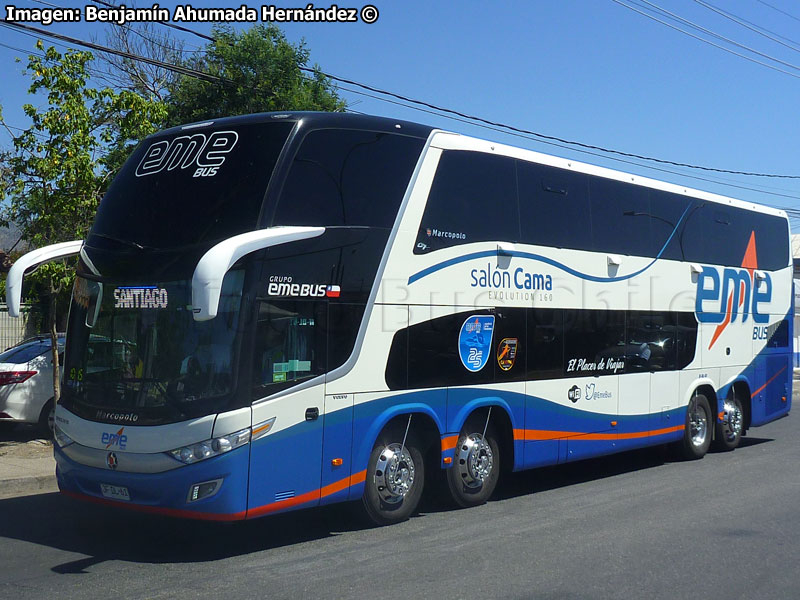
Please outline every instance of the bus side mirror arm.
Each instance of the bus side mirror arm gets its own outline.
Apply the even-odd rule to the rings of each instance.
[[[215,245],[205,253],[196,266],[192,279],[192,301],[193,317],[195,321],[206,321],[214,318],[217,314],[223,278],[229,269],[242,257],[252,252],[281,244],[320,236],[325,232],[325,227],[274,227],[240,234],[227,239]]]
[[[9,316],[17,318],[20,313],[22,286],[25,271],[39,266],[40,264],[79,253],[83,244],[83,240],[75,240],[46,246],[30,252],[24,255],[14,262],[7,276],[6,285],[6,300]]]

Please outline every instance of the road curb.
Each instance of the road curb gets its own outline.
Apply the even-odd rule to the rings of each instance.
[[[0,499],[5,499],[36,494],[43,493],[57,492],[58,488],[55,475],[44,475],[40,476],[25,477],[0,481]]]

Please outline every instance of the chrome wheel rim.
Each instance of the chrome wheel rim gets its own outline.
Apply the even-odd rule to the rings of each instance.
[[[708,430],[708,418],[706,412],[694,402],[689,417],[690,433],[693,446],[698,447],[703,445],[706,441]]]
[[[456,459],[456,466],[460,479],[467,488],[479,488],[490,476],[494,467],[494,457],[491,447],[482,435],[477,433],[472,433],[459,440],[459,444]]]
[[[396,442],[387,446],[381,451],[376,464],[374,482],[376,490],[383,501],[390,504],[398,503],[409,493],[413,486],[416,475],[416,468],[412,457],[407,447],[401,449],[401,445]]]
[[[723,407],[723,411],[722,432],[727,441],[733,441],[741,434],[743,423],[743,415],[739,404],[731,400],[726,400]]]

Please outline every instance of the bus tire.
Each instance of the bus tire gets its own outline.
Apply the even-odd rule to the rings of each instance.
[[[725,399],[722,414],[723,420],[715,419],[715,430],[714,449],[722,451],[730,451],[736,448],[739,444],[741,440],[744,424],[744,414],[741,402],[732,390],[728,398]]]
[[[680,456],[687,460],[694,460],[702,458],[707,452],[711,444],[712,430],[712,414],[709,402],[704,394],[698,392],[692,397],[687,408],[684,436],[678,448]]]
[[[459,435],[453,466],[445,471],[447,483],[453,501],[459,506],[465,508],[482,504],[488,501],[496,487],[500,471],[500,452],[496,434],[491,427],[487,428],[485,438],[481,434],[483,427],[478,428],[473,425],[464,428]]]
[[[365,491],[362,498],[364,510],[369,520],[376,525],[387,525],[407,520],[416,509],[421,498],[425,479],[424,462],[419,443],[410,434],[401,450],[403,432],[398,435],[382,435],[375,444],[370,456],[367,473]]]

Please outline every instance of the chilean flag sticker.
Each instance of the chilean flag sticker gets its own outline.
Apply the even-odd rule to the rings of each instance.
[[[331,298],[335,298],[340,296],[340,286],[336,285],[330,285],[326,287],[326,296]]]

